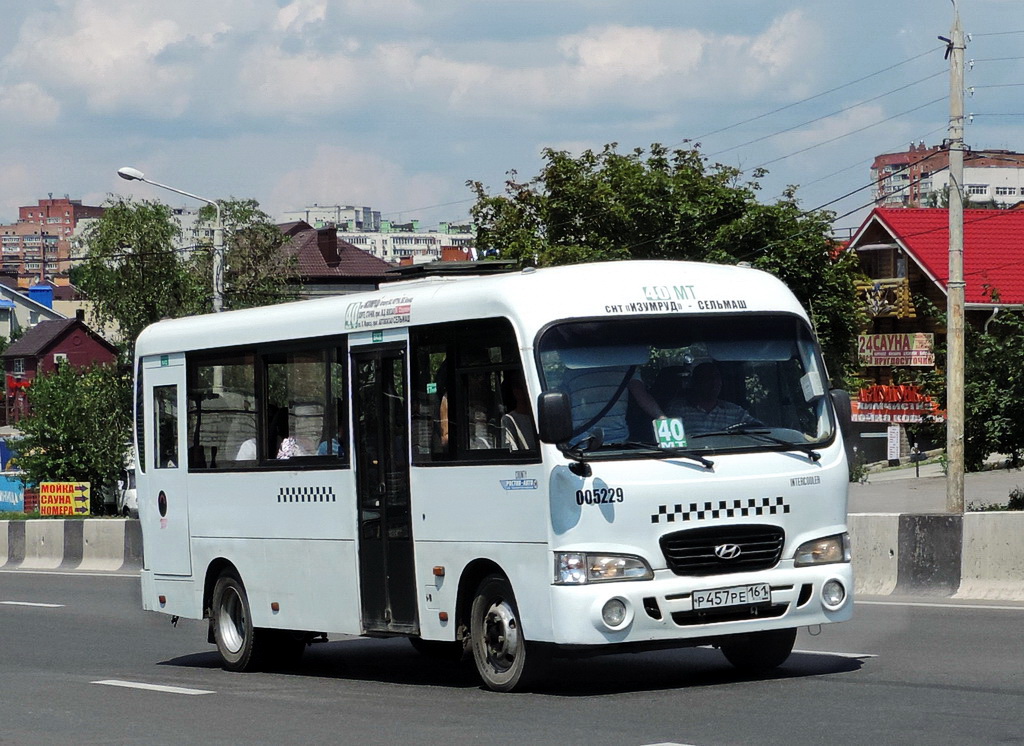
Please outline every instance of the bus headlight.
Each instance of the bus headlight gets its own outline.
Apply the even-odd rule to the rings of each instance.
[[[645,580],[653,578],[653,571],[642,558],[629,555],[572,552],[555,554],[554,584],[583,584],[593,582],[631,580]]]
[[[824,564],[847,562],[851,562],[851,552],[849,534],[845,533],[805,542],[796,551],[794,559],[796,567]]]

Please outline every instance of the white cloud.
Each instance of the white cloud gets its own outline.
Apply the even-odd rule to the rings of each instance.
[[[4,112],[5,119],[8,124],[18,123],[36,126],[52,124],[58,117],[60,110],[60,103],[33,83],[26,82],[0,88],[0,111]]]

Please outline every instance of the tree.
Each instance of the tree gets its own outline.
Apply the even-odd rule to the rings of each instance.
[[[105,214],[87,230],[83,238],[86,253],[84,263],[74,270],[74,280],[90,298],[100,323],[116,323],[124,340],[123,349],[130,355],[137,337],[144,327],[163,318],[190,315],[204,310],[206,291],[193,270],[191,256],[175,247],[181,231],[169,207],[159,202],[149,201],[134,202],[129,199],[114,197],[107,201]]]
[[[131,376],[114,366],[98,366],[80,370],[63,363],[54,372],[36,377],[28,390],[30,414],[17,423],[24,436],[17,443],[18,463],[25,473],[24,481],[37,484],[44,481],[89,481],[92,486],[92,513],[102,513],[102,487],[114,485],[124,465],[130,442],[131,424]]]
[[[296,299],[300,288],[297,258],[286,249],[288,239],[272,221],[271,217],[260,209],[257,201],[250,199],[232,199],[220,201],[225,237],[225,308],[236,309],[278,303]],[[195,270],[200,279],[212,277],[212,244],[209,251],[196,252]],[[212,224],[215,217],[214,207],[207,205],[200,212],[200,219]]]
[[[854,284],[859,275],[856,258],[840,250],[830,237],[832,213],[825,211],[802,212],[793,186],[777,202],[765,205],[756,199],[763,170],[755,171],[752,182],[740,183],[741,171],[719,164],[710,164],[697,148],[672,150],[655,143],[646,154],[640,147],[622,155],[613,142],[596,153],[590,150],[575,158],[565,151],[544,149],[541,174],[523,183],[513,171],[502,194],[491,195],[480,182],[467,182],[477,200],[471,212],[478,227],[478,248],[518,262],[521,266],[543,266],[589,261],[637,259],[682,259],[730,264],[743,262],[772,273],[786,283],[809,310],[834,378],[844,380],[853,370],[853,344],[860,322]]]
[[[984,330],[967,325],[965,339],[965,463],[969,472],[981,469],[986,458],[993,453],[1006,454],[1014,466],[1020,466],[1024,455],[1024,419],[1019,416],[1020,401],[1024,401],[1024,313],[1017,311],[1003,311]]]

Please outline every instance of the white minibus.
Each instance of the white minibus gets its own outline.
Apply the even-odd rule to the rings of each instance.
[[[849,398],[830,387],[808,315],[777,278],[751,268],[670,261],[622,261],[466,277],[439,276],[393,282],[376,291],[158,322],[140,333],[135,350],[138,505],[144,540],[143,607],[177,617],[209,619],[211,640],[230,671],[293,663],[310,641],[334,634],[408,637],[420,652],[471,656],[485,686],[500,692],[525,687],[553,656],[698,645],[716,645],[733,665],[749,673],[772,669],[790,656],[797,629],[850,619],[853,583],[846,519],[848,470],[841,428],[849,419]]]

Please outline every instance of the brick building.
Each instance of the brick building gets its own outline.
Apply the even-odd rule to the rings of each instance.
[[[0,267],[5,275],[18,277],[20,287],[27,287],[36,281],[66,275],[70,267],[71,239],[79,222],[83,219],[101,217],[104,211],[103,207],[83,205],[81,200],[73,200],[68,197],[56,198],[51,197],[38,201],[37,205],[19,207],[19,217],[16,223],[0,226]]]
[[[916,145],[912,143],[907,151],[877,155],[871,167],[871,178],[875,188],[875,204],[884,207],[936,207],[941,205],[929,203],[929,197],[942,194],[949,184],[949,150],[944,146],[926,146],[921,142]],[[1024,199],[1024,154],[1006,150],[968,150],[964,153],[964,198],[975,203],[994,203],[1001,206],[1011,206]]]

